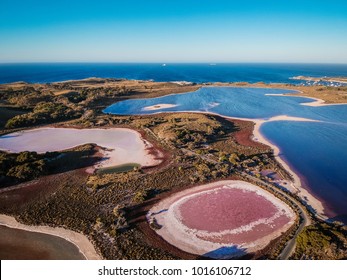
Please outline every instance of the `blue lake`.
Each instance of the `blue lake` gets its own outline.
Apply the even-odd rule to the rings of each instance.
[[[321,122],[308,122],[280,121],[268,122],[262,125],[261,130],[262,134],[281,149],[282,156],[295,170],[300,175],[305,178],[303,181],[313,194],[324,202],[327,209],[337,219],[347,221],[347,178],[346,174],[347,168],[347,105],[326,106],[314,107],[300,104],[314,101],[310,98],[282,96],[278,94],[295,93],[294,91],[279,89],[251,88],[216,87],[206,87],[190,93],[170,95],[158,98],[129,100],[116,103],[105,109],[104,113],[124,115],[151,114],[161,112],[195,111],[215,113],[231,117],[254,119],[266,119],[280,115],[305,118]],[[157,104],[175,104],[177,107],[147,111],[143,108]]]

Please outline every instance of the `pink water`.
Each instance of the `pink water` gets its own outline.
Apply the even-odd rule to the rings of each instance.
[[[178,209],[182,218],[183,224],[192,229],[209,231],[210,232],[216,232],[226,230],[232,230],[264,218],[270,218],[277,212],[277,208],[270,201],[254,192],[233,188],[219,188],[212,192],[199,194],[184,202]]]

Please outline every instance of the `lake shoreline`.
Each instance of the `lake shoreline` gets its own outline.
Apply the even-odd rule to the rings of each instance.
[[[243,255],[254,253],[266,247],[275,239],[290,228],[293,224],[295,219],[295,215],[291,208],[283,201],[257,186],[245,181],[228,179],[230,180],[220,180],[205,184],[202,184],[176,192],[167,197],[162,199],[151,208],[146,216],[149,223],[153,222],[153,218],[162,227],[155,232],[169,243],[183,251],[196,255],[201,255],[213,258],[222,259],[239,257]],[[255,232],[253,237],[247,241],[247,239],[241,239],[238,244],[237,238],[232,241],[226,236],[231,235],[236,236],[250,233],[256,225],[251,223],[223,229],[213,230],[191,228],[184,223],[184,219],[178,211],[179,205],[184,201],[195,196],[205,193],[212,194],[218,189],[230,189],[230,188],[258,194],[257,200],[261,197],[265,198],[269,202],[278,209],[281,208],[288,216],[289,222],[264,235]],[[230,248],[228,250],[217,252],[220,247]],[[266,224],[271,223],[268,217]],[[249,211],[248,206],[245,206],[246,211]],[[208,221],[201,222],[205,225]]]
[[[318,217],[324,220],[330,219],[325,215],[324,200],[323,202],[318,199],[311,194],[309,190],[303,187],[302,180],[300,177],[280,155],[281,151],[280,148],[271,142],[261,133],[260,129],[262,124],[267,122],[276,121],[290,121],[313,122],[319,122],[314,120],[296,117],[292,117],[284,115],[280,116],[276,116],[269,119],[256,119],[233,117],[228,116],[206,111],[176,111],[172,112],[166,111],[164,112],[158,112],[146,114],[147,115],[154,115],[164,113],[195,113],[211,115],[215,115],[231,121],[235,120],[248,121],[254,123],[253,135],[252,140],[264,144],[268,146],[274,151],[274,155],[278,161],[287,172],[291,175],[293,179],[292,186],[288,190],[294,194],[297,194],[312,207]]]
[[[26,225],[19,222],[13,217],[8,215],[0,214],[0,225],[15,229],[18,229],[26,231],[35,232],[56,236],[62,238],[76,246],[84,257],[88,260],[101,260],[102,258],[96,251],[94,247],[87,237],[80,233],[74,231],[59,227],[43,226],[38,226]]]
[[[71,145],[55,143],[47,146],[35,144],[31,150],[41,153],[57,151],[63,151],[87,144],[92,143],[104,148],[100,151],[102,156],[103,160],[96,163],[95,168],[101,168],[117,166],[128,163],[131,156],[126,150],[125,147],[126,143],[132,143],[132,149],[136,151],[136,157],[132,156],[134,159],[131,161],[139,164],[144,167],[149,167],[158,165],[162,162],[161,157],[163,156],[159,150],[156,159],[149,153],[153,148],[152,144],[143,138],[143,136],[137,131],[132,129],[126,128],[69,128],[53,126],[43,126],[43,127],[31,129],[21,130],[17,132],[6,134],[5,137],[17,136],[15,137],[25,136],[30,134],[40,133],[40,139],[46,139],[50,134],[55,133],[65,134],[66,138],[69,131],[71,135],[77,132],[84,133],[90,132],[90,134],[80,135],[86,137],[86,140],[70,140]],[[4,142],[0,150],[15,153],[26,149],[17,141],[15,145],[13,141],[8,143],[4,139],[3,141],[4,136],[0,136],[0,141]],[[102,135],[102,139],[90,139],[93,137],[92,133],[99,134],[106,133],[125,133],[124,139],[114,143],[110,140],[106,140],[104,135]],[[45,144],[49,141],[45,140]]]
[[[278,116],[266,121],[262,120],[252,120],[255,124],[254,131],[253,136],[254,134],[253,140],[258,141],[262,143],[271,147],[277,160],[287,172],[291,175],[293,179],[291,192],[298,195],[306,201],[316,212],[315,214],[320,218],[325,220],[329,218],[325,214],[325,209],[322,201],[321,201],[315,197],[310,192],[307,188],[303,187],[302,180],[300,177],[281,156],[281,149],[264,136],[261,132],[261,127],[265,122],[276,121],[313,121],[311,120],[304,120],[306,119],[298,120],[300,119],[294,120],[290,117],[284,116]]]

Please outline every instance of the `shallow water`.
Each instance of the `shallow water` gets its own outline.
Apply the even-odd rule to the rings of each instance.
[[[114,104],[105,109],[104,113],[125,115],[140,114],[148,114],[162,112],[197,111],[215,113],[231,117],[254,119],[266,119],[276,116],[285,115],[315,120],[321,122],[303,122],[283,121],[269,122],[262,125],[261,131],[266,138],[281,148],[283,158],[305,179],[306,185],[313,194],[325,202],[329,216],[345,220],[347,216],[347,175],[345,177],[347,157],[347,105],[325,106],[316,107],[301,105],[301,103],[308,103],[314,99],[301,97],[281,96],[277,94],[293,93],[294,91],[278,89],[254,88],[212,87],[206,87],[191,93],[170,95],[158,98],[129,100]],[[156,104],[174,104],[179,106],[169,108],[150,111],[143,110],[144,107],[151,106]]]
[[[138,164],[134,163],[130,163],[128,164],[124,164],[116,166],[114,166],[103,168],[97,170],[97,174],[104,174],[121,173],[126,172],[134,170],[134,168],[138,168],[141,166]]]
[[[0,225],[0,259],[3,260],[72,260],[82,260],[86,258],[83,255],[75,245],[62,238],[55,236],[36,232],[32,232],[23,230],[10,228]]]

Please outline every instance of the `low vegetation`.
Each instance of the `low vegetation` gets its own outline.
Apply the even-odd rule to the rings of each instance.
[[[90,165],[99,158],[96,157],[92,158],[90,157],[96,152],[95,145],[87,144],[62,152],[49,152],[42,154],[26,151],[18,153],[9,153],[0,151],[0,188],[36,179],[45,175],[68,171]]]
[[[297,238],[296,249],[294,254],[292,257],[295,259],[314,259],[318,260],[337,259],[347,259],[347,227],[342,225],[343,224],[335,223],[330,224],[323,222],[318,222],[305,228],[301,234]]]
[[[89,236],[100,252],[107,259],[170,259],[178,257],[166,251],[153,245],[149,236],[143,232],[143,227],[147,224],[145,216],[146,210],[152,204],[162,195],[170,191],[180,190],[196,183],[204,183],[223,178],[229,178],[235,176],[235,170],[242,168],[252,162],[250,169],[257,167],[261,161],[264,166],[276,165],[274,159],[270,156],[265,157],[261,155],[270,151],[267,147],[259,146],[249,147],[236,142],[236,134],[242,132],[243,128],[248,123],[241,122],[237,124],[219,118],[198,114],[181,113],[183,114],[134,117],[108,116],[90,118],[88,127],[109,127],[114,125],[139,129],[145,132],[151,142],[155,142],[171,155],[168,159],[171,163],[158,170],[151,171],[136,169],[123,173],[97,173],[89,175],[84,172],[72,171],[56,174],[55,179],[45,180],[45,188],[49,188],[53,184],[59,184],[52,195],[29,202],[19,211],[14,208],[1,210],[8,211],[17,216],[23,223],[63,226],[81,232]],[[69,123],[74,126],[79,125],[81,119]],[[155,227],[155,223],[150,226]]]
[[[4,85],[0,85],[0,106],[5,106],[12,109],[13,115],[9,114],[9,118],[4,118],[0,117],[0,126],[3,121],[6,129],[21,128],[70,120],[80,118],[86,123],[106,106],[115,102],[131,98],[152,97],[156,97],[171,93],[177,93],[197,90],[200,86],[192,85],[180,85],[173,83],[161,83],[137,81],[130,81],[119,79],[88,79],[79,81],[71,81],[48,84],[39,84],[17,83]]]
[[[32,111],[26,114],[18,115],[8,120],[5,126],[7,128],[12,128],[25,127],[37,125],[42,124],[47,124],[65,120],[81,117],[82,113],[80,110],[76,110],[67,106],[63,104],[56,103],[50,102],[40,102],[34,107]]]
[[[262,181],[271,183],[271,179],[263,175],[262,171],[273,170],[283,178],[291,178],[274,158],[270,148],[249,140],[254,125],[250,122],[231,121],[215,116],[190,113],[160,114],[149,116],[115,116],[102,114],[101,110],[111,103],[132,98],[156,97],[171,93],[187,92],[198,89],[200,85],[180,85],[172,83],[160,83],[111,79],[90,79],[79,81],[73,81],[40,85],[21,83],[0,86],[0,105],[15,108],[16,112],[3,119],[2,133],[11,132],[19,128],[61,122],[61,126],[87,128],[104,127],[125,127],[139,130],[150,141],[163,150],[166,155],[166,162],[158,168],[145,169],[133,168],[127,172],[113,173],[112,169],[88,175],[84,169],[98,160],[98,147],[89,144],[62,152],[41,154],[31,152],[15,153],[0,152],[0,186],[9,186],[37,178],[36,192],[28,197],[24,190],[16,190],[5,195],[0,194],[0,212],[15,215],[22,223],[61,226],[83,233],[88,236],[102,256],[107,259],[173,259],[181,257],[179,253],[174,253],[158,246],[147,223],[145,215],[150,206],[171,191],[178,191],[195,184],[205,183],[225,178],[250,180],[240,173],[247,174]],[[345,257],[340,253],[342,240],[343,227],[328,229],[314,225],[304,231],[298,238],[298,245],[294,258],[302,258],[309,254],[317,258],[328,256]],[[299,223],[298,220],[290,231],[255,258],[276,258],[287,240],[291,238]],[[318,233],[325,235],[331,231],[336,236],[331,239],[321,236],[317,237]],[[327,240],[335,242],[336,246],[327,250]],[[22,195],[21,207],[9,202],[18,200]],[[159,225],[153,221],[150,226],[156,229]],[[317,92],[325,94],[327,90],[320,91],[317,87]],[[250,86],[244,83],[236,86]],[[44,191],[46,195],[40,195]]]
[[[49,162],[55,159],[58,155],[58,153],[54,153],[38,154],[36,152],[32,152],[10,153],[0,152],[0,185],[3,186],[9,185],[38,178],[40,175],[44,175],[48,173],[50,168]]]

